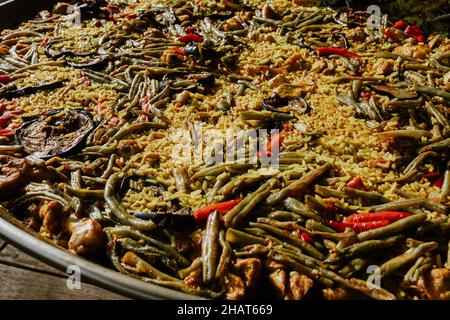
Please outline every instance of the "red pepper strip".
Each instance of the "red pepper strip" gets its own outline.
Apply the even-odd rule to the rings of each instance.
[[[228,212],[242,201],[242,199],[234,199],[236,200],[232,200],[214,204],[207,206],[197,210],[194,214],[194,217],[196,221],[203,221],[207,219],[210,214],[214,211],[217,211],[222,215]]]
[[[330,221],[328,222],[330,226],[334,229],[339,232],[344,232],[347,227],[351,228],[358,233],[386,226],[390,223],[388,220],[377,220],[379,221],[359,222],[342,222]]]
[[[355,176],[355,177],[345,185],[348,187],[350,187],[361,190],[366,190],[367,192],[367,189],[364,184],[362,180],[359,176]]]
[[[374,95],[371,93],[366,91],[362,91],[364,92],[361,92],[361,97],[364,99],[368,100]]]
[[[348,58],[360,58],[362,57],[358,54],[343,48],[329,47],[318,47],[316,50],[318,56],[334,55],[333,54],[344,56]]]
[[[315,242],[314,241],[312,237],[306,232],[302,232],[300,235],[300,238],[304,241],[311,244]]]
[[[408,24],[402,20],[397,21],[393,26],[390,27],[395,29],[402,30],[406,28],[407,26],[408,28]]]
[[[179,55],[180,55],[184,56],[188,54],[187,51],[186,51],[183,49],[177,47],[173,47],[172,50],[174,52],[178,54]]]
[[[0,117],[0,129],[5,129],[8,125],[12,119],[16,117],[12,112],[7,111],[1,116]]]
[[[284,138],[284,136],[280,133],[273,136],[266,145],[266,156],[269,157],[272,155],[272,150],[278,147],[279,149]],[[260,151],[257,152],[258,157],[262,156],[261,155]]]
[[[406,27],[405,34],[409,37],[413,38],[417,41],[420,42],[424,42],[425,38],[423,34],[423,31],[418,27],[414,25],[409,25]]]
[[[10,76],[6,75],[0,75],[0,82],[1,84],[5,84],[11,81],[13,79]]]
[[[123,16],[130,20],[134,19],[138,17],[138,14],[132,13],[128,14],[126,14]]]
[[[2,129],[4,130],[0,130],[0,136],[10,137],[14,136],[14,132],[8,129]]]
[[[435,186],[439,188],[441,188],[443,183],[443,174],[442,174],[438,172],[430,172],[432,173],[423,174],[422,177],[423,178],[428,180]]]
[[[411,214],[405,212],[397,211],[382,211],[378,212],[368,213],[363,213],[359,214],[357,213],[344,217],[343,221],[346,222],[367,222],[374,221],[387,220],[390,222],[396,221],[402,219],[411,215]]]
[[[0,111],[6,108],[6,107],[11,105],[14,104],[14,101],[8,101],[10,102],[0,103]]]
[[[192,26],[189,26],[184,29],[184,30],[187,34],[196,32],[196,28]]]
[[[204,38],[198,35],[193,33],[189,33],[189,34],[184,35],[178,38],[177,41],[186,42],[186,43],[193,42],[203,42],[204,40]]]

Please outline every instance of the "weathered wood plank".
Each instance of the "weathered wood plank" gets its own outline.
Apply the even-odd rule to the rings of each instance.
[[[0,252],[0,299],[126,299],[126,298],[116,294],[89,284],[82,283],[80,289],[68,289],[66,283],[68,275],[45,264],[23,253],[9,244],[5,249]]]
[[[87,300],[108,299],[115,300],[124,298],[118,295],[91,285],[82,283],[80,289],[68,289],[66,283],[66,279],[36,272],[32,272],[18,268],[0,264],[0,299],[44,299],[67,300]]]

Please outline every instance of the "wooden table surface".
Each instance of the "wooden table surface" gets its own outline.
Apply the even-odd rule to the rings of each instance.
[[[54,299],[77,300],[88,300],[109,299],[114,300],[127,298],[122,296],[89,284],[81,283],[80,289],[69,289],[67,286],[67,280],[69,275],[53,268],[23,253],[9,244],[0,239],[0,300],[11,299]]]

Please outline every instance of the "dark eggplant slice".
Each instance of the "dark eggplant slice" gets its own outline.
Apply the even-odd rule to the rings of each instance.
[[[85,141],[85,138],[94,127],[94,123],[90,114],[84,110],[78,109],[58,109],[49,111],[43,116],[25,123],[16,131],[16,139],[19,144],[23,146],[25,152],[43,159],[47,159],[56,156],[63,156],[72,153],[81,148]]]
[[[169,204],[168,208],[161,209],[160,211],[142,212],[129,212],[139,219],[150,220],[162,227],[173,227],[186,224],[193,221],[193,210],[181,207],[176,199],[175,200],[167,201]],[[150,179],[144,179],[138,176],[128,176],[122,180],[117,193],[119,198],[122,198],[130,188],[132,180],[136,182],[140,180],[143,184],[144,187],[150,187],[151,192],[153,197],[160,197],[164,200],[164,192],[166,191],[166,187]]]
[[[6,91],[0,93],[0,98],[4,98],[10,100],[14,98],[21,97],[29,95],[45,90],[54,90],[63,87],[64,83],[65,80],[59,80],[61,81],[56,81],[48,83],[40,84],[39,85],[20,88],[14,90]]]
[[[104,19],[108,18],[108,12],[105,8],[109,5],[108,4],[105,0],[85,0],[75,6],[80,10],[80,14],[82,19],[86,19],[99,18]]]
[[[183,208],[175,211],[157,212],[130,212],[136,217],[145,220],[151,220],[159,226],[166,228],[175,228],[181,225],[186,226],[194,221],[193,218],[193,211],[187,208]]]
[[[284,97],[274,96],[267,99],[264,99],[262,105],[263,109],[274,112],[285,113],[289,113],[289,110],[280,109],[282,108],[293,109],[303,114],[309,113],[311,109],[305,99],[301,97]]]

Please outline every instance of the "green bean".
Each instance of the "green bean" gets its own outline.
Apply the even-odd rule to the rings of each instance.
[[[248,186],[275,176],[277,174],[276,172],[265,174],[261,173],[249,172],[249,173],[238,176],[230,181],[225,185],[218,191],[220,194],[227,195],[234,193],[241,188]]]
[[[401,232],[421,224],[426,220],[427,216],[426,214],[416,214],[396,221],[386,226],[371,230],[359,233],[357,237],[359,241],[364,241],[384,237]]]
[[[258,223],[250,222],[250,226],[252,226],[260,228],[276,235],[276,236],[308,253],[314,258],[322,260],[324,258],[323,254],[314,247],[305,241],[286,232],[276,227],[263,223]]]
[[[181,266],[185,266],[189,265],[189,261],[185,258],[174,248],[170,245],[149,236],[145,235],[139,231],[135,230],[128,226],[116,226],[114,227],[110,227],[104,228],[104,231],[113,235],[117,237],[130,237],[134,239],[138,239],[147,242],[151,245],[165,252],[177,261]]]
[[[424,130],[394,130],[392,131],[386,131],[378,133],[375,134],[376,137],[384,139],[384,138],[391,137],[400,137],[411,138],[420,139],[424,137],[428,138],[432,138],[432,133],[428,131]]]
[[[130,88],[129,94],[128,96],[129,100],[131,100],[136,96],[138,89],[139,83],[142,81],[143,75],[142,73],[137,73],[132,82]]]
[[[314,181],[327,172],[331,168],[331,164],[328,163],[318,168],[313,170],[312,170],[306,174],[301,178],[299,180],[295,181],[279,191],[270,195],[266,201],[266,205],[273,206],[278,204],[288,197],[293,196],[298,196],[306,190]]]
[[[104,190],[94,190],[86,189],[74,188],[68,185],[64,186],[65,191],[68,194],[75,197],[86,200],[103,200],[104,198]]]
[[[123,249],[134,252],[144,254],[148,256],[167,256],[167,253],[155,247],[142,244],[141,243],[136,241],[131,238],[121,238],[117,240],[117,241]]]
[[[423,256],[420,256],[415,262],[406,273],[403,279],[404,282],[408,284],[412,283],[412,278],[416,271],[418,267],[422,264],[425,259]]]
[[[266,243],[265,239],[257,236],[255,236],[239,230],[231,228],[228,228],[226,232],[225,238],[228,242],[236,244],[244,245],[255,244],[260,244],[262,245]]]
[[[302,222],[304,221],[303,217],[292,212],[284,211],[274,211],[268,215],[268,218],[279,221],[289,221]]]
[[[312,211],[308,208],[307,208],[299,201],[293,198],[287,198],[283,203],[285,207],[289,210],[302,216],[309,219],[312,219],[320,223],[321,222],[323,221],[322,217],[321,217]]]
[[[431,87],[415,85],[412,88],[412,90],[422,93],[441,97],[447,100],[450,100],[450,93],[447,92],[443,90],[438,89]]]
[[[229,243],[226,241],[225,232],[224,230],[221,230],[219,234],[219,242],[222,248],[222,252],[218,263],[216,272],[215,277],[216,279],[221,280],[225,274],[231,261],[233,251]]]
[[[417,157],[412,160],[404,170],[403,173],[406,174],[416,169],[418,165],[424,161],[427,157],[432,157],[436,158],[439,157],[439,154],[433,151],[427,151],[420,153]]]
[[[0,153],[9,152],[18,152],[22,150],[23,148],[23,146],[21,145],[0,145]]]
[[[402,254],[391,259],[382,264],[380,268],[380,276],[384,277],[391,274],[398,269],[416,260],[427,252],[436,249],[438,245],[437,242],[428,242],[420,245],[414,248],[411,248]],[[369,277],[368,282],[372,278],[376,276],[375,272]]]
[[[102,179],[106,179],[109,178],[110,175],[113,174],[114,170],[114,166],[117,158],[116,154],[112,154],[108,161],[108,164],[106,169],[101,176]]]
[[[407,209],[411,207],[417,207],[422,205],[424,201],[423,199],[419,199],[415,198],[416,199],[410,199],[394,201],[387,203],[370,207],[371,210],[376,212],[381,211],[385,211],[403,209]]]
[[[194,259],[191,265],[185,268],[178,271],[178,276],[182,279],[186,278],[189,274],[201,268],[202,268],[202,259],[203,258],[199,257],[195,259]]]
[[[162,129],[166,128],[166,125],[161,123],[153,122],[139,122],[126,126],[122,127],[119,131],[110,138],[109,142],[112,142],[116,140],[118,141],[122,139],[128,135],[135,133],[139,131],[144,131],[152,129]]]
[[[371,253],[374,251],[391,247],[398,243],[398,242],[404,238],[402,235],[398,235],[386,239],[380,240],[369,240],[353,244],[344,248],[339,253],[346,257],[351,257],[356,255],[367,254]]]
[[[426,103],[425,101],[425,108],[428,113],[435,118],[436,118],[439,123],[440,124],[444,127],[448,127],[450,124],[450,123],[446,117],[441,113],[437,107],[436,107],[431,103],[427,101]]]
[[[225,214],[223,218],[226,226],[235,226],[241,222],[251,211],[259,202],[266,198],[274,184],[277,182],[276,179],[271,179],[265,183],[260,186],[256,191],[248,195],[236,206]]]
[[[268,218],[259,217],[261,218],[257,218],[257,222],[270,225],[281,229],[287,229],[291,231],[298,230],[302,231],[307,232],[307,229],[301,226],[294,222],[290,221],[279,221]]]
[[[25,194],[19,197],[9,201],[5,203],[7,207],[14,207],[28,203],[38,200],[48,200],[50,201],[55,200],[61,203],[64,207],[68,208],[72,206],[70,204],[67,200],[60,196],[51,192],[45,191],[31,191],[33,192],[28,192]]]
[[[315,188],[315,193],[318,194],[323,197],[330,197],[334,198],[343,199],[348,198],[347,194],[344,193],[344,192],[327,187],[318,185],[316,185]]]
[[[216,274],[217,266],[219,255],[219,243],[220,221],[220,213],[217,211],[215,211],[208,216],[206,227],[202,242],[202,274],[203,282],[207,283],[211,282],[214,278]]]
[[[191,178],[191,180],[195,180],[201,177],[208,176],[208,175],[212,176],[216,176],[226,171],[239,171],[248,170],[254,168],[255,168],[255,166],[251,164],[243,163],[245,164],[235,163],[220,163],[213,166],[202,169],[195,173]]]
[[[391,200],[385,197],[381,194],[377,192],[372,191],[370,192],[357,189],[349,187],[345,187],[341,190],[347,195],[353,197],[360,197],[376,203],[387,203]]]
[[[150,231],[157,227],[151,220],[147,221],[139,219],[128,213],[126,209],[122,203],[117,199],[116,194],[116,188],[118,184],[121,180],[118,173],[114,173],[109,177],[105,187],[104,194],[104,198],[112,213],[122,224],[129,225],[139,230]]]
[[[422,198],[419,198],[423,200],[423,202],[422,206],[427,209],[433,211],[440,212],[438,213],[448,214],[450,208],[447,206],[443,204],[430,200]],[[395,194],[396,193],[402,197],[406,198],[410,198],[419,199],[416,195],[402,191],[398,189],[395,190]]]
[[[439,142],[432,143],[425,146],[418,150],[419,153],[422,153],[428,151],[437,151],[443,149],[448,149],[450,146],[450,138],[448,138]]]
[[[351,277],[354,273],[356,273],[361,270],[367,265],[367,261],[363,259],[359,258],[354,258],[339,270],[338,273],[339,275],[344,277],[347,278]]]

